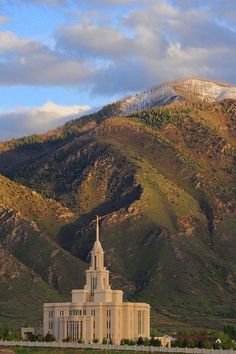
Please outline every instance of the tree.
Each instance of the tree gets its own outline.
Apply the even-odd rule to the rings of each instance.
[[[232,344],[232,341],[229,335],[224,332],[220,331],[221,332],[216,332],[216,337],[218,337],[221,341],[221,346],[223,349],[227,349],[231,348]]]
[[[224,326],[223,332],[228,335],[231,339],[236,340],[236,329],[231,325],[228,325]]]

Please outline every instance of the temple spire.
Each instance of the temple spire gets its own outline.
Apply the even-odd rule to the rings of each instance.
[[[99,217],[97,214],[97,218],[96,233],[96,241],[100,242],[99,241]]]

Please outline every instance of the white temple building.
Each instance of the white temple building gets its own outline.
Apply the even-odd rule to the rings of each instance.
[[[49,332],[55,336],[59,342],[68,337],[72,341],[82,340],[88,343],[97,338],[100,343],[105,338],[115,344],[120,344],[120,339],[125,338],[136,339],[141,336],[146,337],[150,337],[150,305],[145,303],[141,303],[123,302],[123,291],[119,290],[112,290],[109,283],[109,272],[104,265],[104,253],[99,238],[99,221],[97,216],[96,235],[96,239],[91,254],[91,265],[86,272],[86,282],[84,289],[76,290],[72,290],[72,302],[60,303],[45,303],[43,306],[43,316],[44,336]]]

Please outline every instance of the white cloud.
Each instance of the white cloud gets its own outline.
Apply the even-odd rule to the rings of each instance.
[[[236,33],[228,24],[229,19],[233,23],[236,6],[234,0],[225,1],[221,0],[177,0],[173,1],[163,0],[101,0],[81,1],[89,5],[80,8],[81,2],[71,0],[80,12],[77,22],[72,25],[65,24],[54,32],[55,49],[51,49],[36,41],[20,38],[11,32],[0,32],[0,85],[30,85],[73,86],[88,90],[97,94],[125,94],[132,91],[138,91],[164,80],[168,80],[191,75],[207,76],[210,78],[236,81],[233,59],[236,52]],[[61,0],[23,0],[33,3],[62,4]],[[109,7],[109,5],[130,5],[117,11]],[[110,12],[115,18],[108,19]],[[142,6],[136,6],[137,2]]]
[[[54,113],[59,117],[71,116],[75,115],[81,115],[81,113],[83,113],[91,109],[91,108],[92,107],[88,106],[70,105],[70,106],[59,105],[50,100],[41,106],[41,107],[33,109],[36,112]]]
[[[122,94],[143,89],[163,81],[194,75],[227,81],[236,81],[233,59],[236,53],[236,33],[226,26],[221,26],[215,19],[216,8],[210,7],[208,1],[201,6],[188,0],[178,1],[178,6],[172,5],[166,0],[149,0],[141,7],[133,8],[121,18],[120,26],[106,23],[94,24],[92,20],[82,24],[61,28],[57,34],[57,44],[59,49],[69,53],[77,58],[84,58],[92,62],[98,60],[101,65],[90,82],[94,94]]]
[[[7,53],[7,52],[12,50],[16,51],[20,51],[27,50],[27,46],[30,47],[30,41],[25,40],[18,37],[13,33],[8,31],[4,31],[6,32],[0,32],[0,53],[2,54]]]
[[[69,106],[59,105],[51,101],[48,101],[40,107],[30,108],[18,107],[14,109],[6,111],[0,111],[0,123],[1,129],[0,140],[6,140],[15,137],[20,137],[26,135],[37,133],[43,133],[55,128],[69,120],[77,118],[84,114],[89,113],[91,107],[87,106],[83,106],[75,105]]]
[[[60,29],[57,33],[57,44],[59,49],[70,52],[74,53],[78,57],[92,57],[90,56],[108,58],[114,57],[127,56],[127,54],[131,53],[133,46],[133,41],[127,37],[118,30],[114,28],[106,26],[96,26],[89,22],[82,25],[67,28],[65,27]]]
[[[35,41],[23,39],[10,32],[0,32],[0,52],[1,56],[0,65],[0,85],[7,85],[70,85],[68,86],[78,85],[92,76],[94,71],[87,62],[73,58],[69,55],[52,50],[40,43]]]

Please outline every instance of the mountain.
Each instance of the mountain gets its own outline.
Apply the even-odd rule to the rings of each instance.
[[[33,323],[39,324],[42,319],[42,303],[46,301],[62,300],[67,297],[72,287],[82,286],[84,279],[83,273],[78,274],[78,269],[85,270],[85,264],[58,246],[55,240],[57,233],[64,224],[74,220],[74,215],[71,211],[52,200],[45,199],[39,194],[0,175],[0,250],[1,254],[0,271],[1,275],[0,282],[0,306],[1,312],[0,323],[15,326]]]
[[[152,326],[164,327],[192,326],[219,327],[226,323],[236,323],[236,106],[235,87],[225,84],[195,78],[170,82],[107,106],[98,112],[70,122],[50,133],[5,142],[0,145],[0,171],[1,175],[0,200],[6,219],[0,217],[0,243],[4,253],[22,265],[27,272],[33,271],[43,285],[63,298],[74,287],[79,287],[83,282],[83,272],[87,266],[94,237],[94,219],[97,212],[101,217],[101,240],[106,253],[105,257],[113,286],[124,290],[126,299],[149,301],[152,307]],[[23,298],[15,295],[16,301],[23,302]]]
[[[209,102],[220,101],[227,99],[236,99],[236,87],[223,83],[195,78],[190,78],[183,80],[178,80],[170,82],[166,82],[160,85],[153,87],[148,90],[121,100],[121,114],[124,115],[130,114],[140,110],[150,108],[154,106],[161,106],[180,101],[204,100]]]

